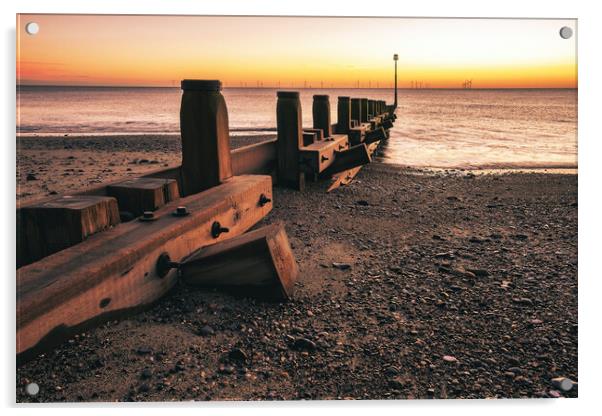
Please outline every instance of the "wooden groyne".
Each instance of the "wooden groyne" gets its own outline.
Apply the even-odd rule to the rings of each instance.
[[[298,271],[283,224],[264,227],[250,233],[245,233],[271,211],[273,201],[272,184],[303,190],[306,181],[330,180],[329,191],[350,182],[362,166],[371,161],[372,154],[381,141],[386,139],[395,117],[394,108],[383,101],[337,97],[337,123],[330,121],[330,101],[327,95],[315,95],[312,108],[313,126],[302,127],[302,112],[298,91],[280,91],[277,95],[277,138],[230,151],[228,113],[219,81],[184,80],[181,110],[182,165],[66,195],[55,196],[17,205],[17,354],[21,362],[93,325],[139,310],[160,298],[181,278],[186,284],[225,287],[270,300],[283,300],[291,297]],[[253,272],[241,277],[241,271],[253,268]]]

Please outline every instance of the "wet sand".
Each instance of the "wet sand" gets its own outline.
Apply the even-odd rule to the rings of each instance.
[[[117,401],[359,399],[532,397],[577,397],[578,389],[558,393],[549,380],[564,376],[578,382],[577,363],[577,174],[512,173],[475,175],[464,172],[429,172],[374,163],[364,168],[353,183],[326,195],[323,184],[311,183],[304,193],[274,188],[274,209],[260,225],[283,219],[301,271],[294,300],[283,304],[266,303],[179,285],[147,311],[120,321],[109,322],[20,367],[17,372],[18,401]],[[111,144],[93,138],[22,143],[18,182],[21,199],[28,199],[128,175],[180,162],[177,136],[170,141],[162,137],[140,143],[130,138]],[[35,398],[27,397],[22,386],[36,381],[42,390]],[[38,180],[26,181],[26,174],[33,173]]]

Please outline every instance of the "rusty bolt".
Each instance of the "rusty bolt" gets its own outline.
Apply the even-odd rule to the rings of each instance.
[[[260,196],[259,201],[259,205],[263,207],[265,205],[270,202],[271,202],[271,199],[266,196],[266,195],[262,193]]]
[[[220,223],[218,221],[214,221],[212,225],[211,230],[211,234],[213,238],[217,238],[219,237],[221,233],[225,233],[229,232],[229,228],[225,227],[222,227]]]
[[[140,221],[153,221],[157,219],[157,217],[155,217],[153,212],[151,211],[144,211],[144,212],[141,218],[140,216]]]
[[[172,214],[175,216],[180,217],[185,216],[189,214],[186,207],[184,206],[178,206],[174,212]]]

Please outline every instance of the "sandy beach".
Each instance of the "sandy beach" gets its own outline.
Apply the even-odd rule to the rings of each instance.
[[[549,383],[553,377],[577,379],[577,175],[536,173],[476,174],[465,171],[428,171],[397,167],[376,162],[364,168],[352,184],[327,194],[322,183],[311,183],[303,193],[275,187],[273,211],[257,226],[283,219],[300,268],[295,298],[285,304],[265,303],[211,291],[193,289],[180,284],[148,310],[125,320],[110,322],[85,333],[17,369],[17,401],[154,401],[343,399],[577,397],[578,389],[560,393]],[[57,193],[62,193],[180,163],[178,136],[112,137],[26,138],[18,143],[17,200],[25,201]],[[40,384],[40,393],[33,398],[26,395],[23,387],[31,381]],[[261,139],[256,136],[231,139],[233,148]]]

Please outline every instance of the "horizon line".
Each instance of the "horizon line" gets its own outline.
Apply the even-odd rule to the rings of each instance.
[[[60,88],[64,87],[75,88],[154,88],[177,89],[181,89],[181,86],[145,85],[124,85],[120,84],[114,85],[102,85],[64,84],[40,84],[16,83],[16,88],[23,87],[55,87]],[[515,90],[556,89],[560,90],[573,89],[577,90],[579,86],[569,87],[478,87],[467,88],[457,87],[433,87],[423,88],[401,87],[397,86],[397,90]],[[357,87],[353,86],[341,87],[304,87],[270,86],[222,86],[222,89],[284,89],[289,88],[297,90],[316,90],[349,89],[394,90],[394,87]]]

